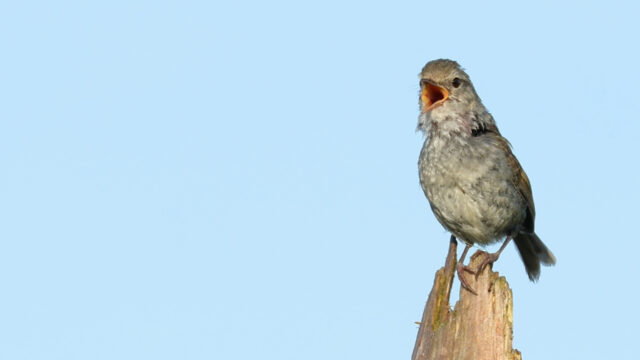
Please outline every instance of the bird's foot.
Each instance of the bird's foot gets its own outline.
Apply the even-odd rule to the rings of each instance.
[[[483,260],[480,264],[475,272],[475,276],[477,280],[479,274],[483,271],[486,266],[492,264],[499,259],[500,252],[495,252],[497,253],[485,253],[484,259]]]
[[[462,262],[458,262],[456,268],[458,277],[460,281],[462,287],[471,292],[472,294],[477,295],[477,294],[474,289],[470,286],[468,282],[464,276],[465,271],[471,274],[476,274],[477,277],[477,273],[472,270],[467,266],[465,266]]]
[[[476,279],[477,279],[479,275],[487,265],[493,264],[496,260],[497,261],[501,253],[512,239],[510,235],[508,235],[503,243],[497,252],[493,253],[485,253],[485,257],[481,264],[479,266],[475,273]]]

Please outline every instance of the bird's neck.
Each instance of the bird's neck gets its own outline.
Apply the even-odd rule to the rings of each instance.
[[[439,108],[421,115],[419,126],[425,133],[428,138],[435,137],[442,137],[446,138],[455,137],[460,137],[465,138],[479,135],[488,129],[495,129],[495,123],[491,115],[483,107],[477,109],[461,111],[447,111]]]

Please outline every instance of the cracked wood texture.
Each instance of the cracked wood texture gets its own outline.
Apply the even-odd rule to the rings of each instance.
[[[477,278],[472,274],[464,273],[470,285],[478,294],[477,296],[461,287],[459,299],[452,311],[449,304],[451,289],[455,272],[457,243],[452,238],[445,266],[437,271],[433,286],[424,311],[412,357],[412,360],[468,360],[472,359],[501,360],[521,360],[520,351],[512,349],[513,324],[512,313],[513,308],[512,293],[505,278],[492,271],[491,266],[487,266]],[[478,251],[471,258],[469,267],[475,270],[484,257],[484,252]]]

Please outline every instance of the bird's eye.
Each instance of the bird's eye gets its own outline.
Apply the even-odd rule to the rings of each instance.
[[[452,86],[455,88],[458,88],[461,84],[462,83],[461,79],[457,78],[454,78],[452,82]]]

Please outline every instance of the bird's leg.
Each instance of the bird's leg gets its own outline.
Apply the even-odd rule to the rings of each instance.
[[[465,270],[473,275],[475,273],[468,267],[464,265],[464,259],[472,245],[465,243],[465,247],[462,253],[460,258],[457,263],[456,268],[459,280],[460,280],[461,286],[475,295],[477,294],[471,287],[463,275]],[[455,237],[452,235],[451,239],[455,242]]]
[[[477,279],[478,276],[487,265],[492,264],[496,261],[497,261],[501,253],[506,247],[512,238],[511,235],[508,235],[503,243],[497,252],[493,253],[487,253],[484,260],[483,261],[479,266],[475,273]]]

